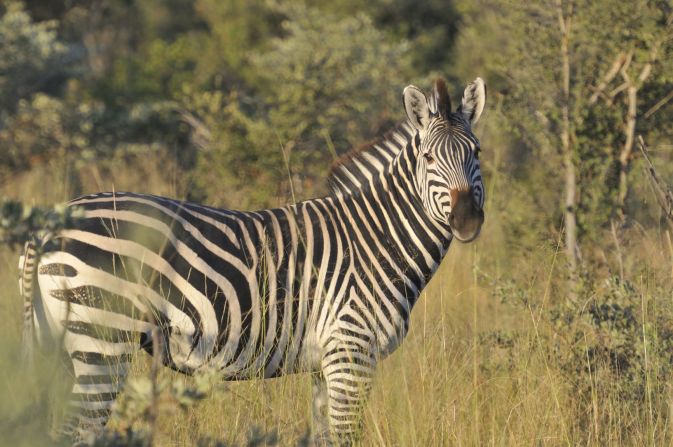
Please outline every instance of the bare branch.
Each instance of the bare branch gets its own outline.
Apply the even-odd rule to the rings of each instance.
[[[205,149],[209,148],[212,141],[212,134],[208,126],[195,115],[184,108],[178,107],[177,110],[182,120],[192,128],[193,132],[191,138],[193,143],[200,149]]]
[[[618,94],[629,87],[629,83],[628,82],[624,82],[617,87],[608,94],[608,99],[611,104],[615,97]]]
[[[664,213],[665,217],[673,224],[673,193],[668,185],[661,180],[660,179],[649,157],[648,150],[643,140],[642,136],[638,136],[638,144],[641,152],[646,162],[644,169],[654,191],[657,200]]]
[[[673,90],[671,90],[666,96],[659,101],[647,111],[644,113],[643,117],[646,119],[653,115],[655,113],[662,107],[672,99],[673,99]]]
[[[589,99],[589,104],[595,104],[599,97],[620,71],[626,60],[626,53],[620,52],[615,59],[612,64],[610,68],[599,84],[594,88],[594,92]]]
[[[631,83],[630,78],[628,74],[628,69],[633,59],[633,52],[632,50],[627,53],[626,58],[620,70],[620,73],[625,81],[625,83],[629,84]]]

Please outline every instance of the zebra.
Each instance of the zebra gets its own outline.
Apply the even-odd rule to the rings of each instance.
[[[466,87],[459,107],[453,113],[445,81],[436,80],[430,99],[414,85],[403,90],[403,104],[409,122],[392,134],[396,144],[384,139],[385,151],[370,148],[358,152],[360,159],[380,160],[373,164],[344,161],[332,173],[332,194],[278,208],[249,212],[223,209],[146,194],[107,192],[82,196],[68,203],[82,215],[75,225],[27,246],[20,262],[20,282],[25,308],[24,342],[46,346],[58,339],[74,372],[70,417],[63,429],[75,442],[90,443],[104,428],[125,380],[134,353],[142,349],[157,357],[165,366],[189,375],[213,367],[224,380],[267,378],[302,372],[311,373],[313,389],[313,434],[318,443],[348,445],[358,436],[362,412],[377,363],[396,349],[408,331],[410,312],[426,284],[438,268],[454,237],[465,243],[477,238],[484,220],[484,189],[479,160],[480,143],[471,131],[484,109],[487,87],[479,77]]]

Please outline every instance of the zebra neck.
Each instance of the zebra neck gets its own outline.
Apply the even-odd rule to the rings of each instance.
[[[404,292],[407,297],[413,304],[423,288],[435,273],[448,249],[452,237],[449,228],[438,223],[425,212],[415,184],[415,170],[416,158],[412,145],[408,144],[385,171],[380,174],[378,179],[370,184],[370,188],[361,191],[361,200],[371,209],[367,211],[371,217],[373,234],[381,246],[376,250],[372,250],[372,256],[376,256],[380,259],[390,259],[389,274],[392,278],[396,276],[409,285]]]

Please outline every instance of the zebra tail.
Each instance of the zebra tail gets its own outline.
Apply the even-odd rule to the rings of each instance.
[[[33,302],[34,292],[38,292],[34,289],[35,281],[35,271],[37,264],[37,251],[33,242],[30,241],[25,244],[24,253],[19,260],[19,271],[20,269],[19,284],[20,291],[23,298],[23,315],[24,319],[23,323],[22,342],[21,347],[22,363],[27,366],[32,366],[34,361],[34,350],[35,334],[33,314]]]

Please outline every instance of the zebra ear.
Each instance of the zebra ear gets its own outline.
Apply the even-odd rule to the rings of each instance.
[[[410,121],[419,130],[426,129],[431,119],[431,112],[429,107],[428,100],[424,93],[416,87],[410,85],[405,88],[403,92],[403,99],[405,110]]]
[[[466,87],[462,99],[461,104],[458,110],[469,123],[472,127],[479,120],[484,108],[486,100],[486,86],[483,80],[478,77]]]

